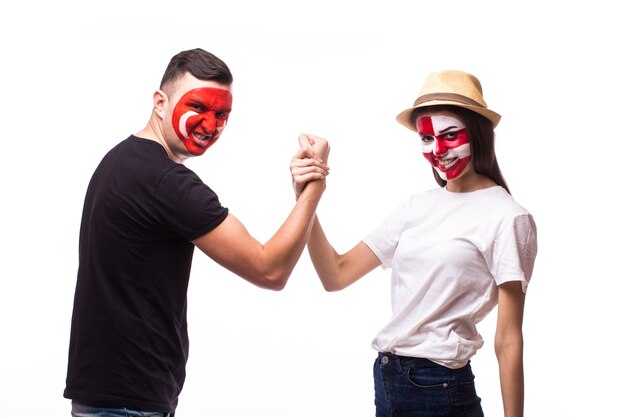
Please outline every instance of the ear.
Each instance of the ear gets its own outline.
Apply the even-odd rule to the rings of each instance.
[[[153,95],[153,111],[163,120],[165,112],[165,108],[169,102],[167,95],[161,90],[157,90]]]

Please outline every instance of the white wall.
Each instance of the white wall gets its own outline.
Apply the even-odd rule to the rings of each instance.
[[[427,74],[435,70],[463,69],[480,77],[488,104],[504,116],[496,132],[500,164],[516,199],[534,214],[539,230],[539,255],[527,299],[525,320],[527,415],[614,415],[623,387],[616,376],[623,374],[623,240],[625,231],[623,191],[625,143],[623,105],[625,94],[623,54],[624,25],[613,2],[526,2],[515,4],[484,1],[220,1],[71,2],[63,1],[0,5],[1,64],[0,113],[2,117],[0,296],[0,416],[69,415],[70,402],[62,398],[83,196],[93,169],[108,149],[145,125],[151,111],[151,97],[171,56],[183,49],[203,47],[225,60],[234,74],[234,109],[222,139],[205,156],[187,162],[259,240],[267,240],[282,222],[293,202],[288,166],[300,132],[316,133],[331,141],[331,177],[318,213],[335,248],[346,251],[371,230],[407,195],[436,186],[413,134],[395,122],[395,115],[413,102]],[[301,260],[284,292],[260,291],[197,253],[194,262],[189,297],[191,352],[177,416],[373,416],[372,350],[368,343],[389,316],[388,272],[377,270],[342,293],[324,293],[306,254]],[[486,415],[502,415],[493,343],[494,313],[480,327],[487,343],[472,362]]]

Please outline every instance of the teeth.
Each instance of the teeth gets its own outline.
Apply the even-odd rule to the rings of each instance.
[[[440,165],[442,168],[446,168],[450,165],[452,164],[453,165],[457,160],[457,158],[451,158],[449,159],[442,159],[438,161]]]
[[[201,141],[206,141],[210,139],[212,137],[209,135],[203,135],[199,133],[195,132],[193,134],[195,138]]]

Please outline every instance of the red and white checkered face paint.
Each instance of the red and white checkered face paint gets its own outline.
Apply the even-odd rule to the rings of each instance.
[[[417,129],[422,141],[422,151],[424,156],[437,171],[442,179],[446,180],[452,180],[458,177],[462,173],[469,162],[471,157],[470,150],[469,137],[465,125],[458,119],[454,117],[445,115],[425,115],[419,117],[416,123]]]
[[[229,90],[217,88],[204,87],[190,90],[181,97],[174,108],[172,116],[172,125],[177,135],[189,153],[195,156],[201,155],[217,141],[226,124],[232,105],[232,96]]]

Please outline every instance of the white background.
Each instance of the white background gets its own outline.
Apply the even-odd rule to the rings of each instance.
[[[0,297],[0,416],[69,416],[70,402],[63,397],[71,311],[77,266],[78,234],[84,192],[92,172],[106,151],[130,134],[143,128],[151,112],[151,97],[170,58],[180,50],[201,47],[224,59],[234,73],[234,107],[227,130],[207,155],[187,162],[260,241],[268,240],[294,204],[288,167],[300,132],[316,133],[331,141],[331,176],[318,212],[330,240],[340,252],[349,249],[374,228],[407,195],[436,187],[414,134],[396,123],[395,114],[412,104],[428,73],[444,69],[462,69],[480,77],[488,105],[504,116],[496,131],[498,160],[515,198],[533,213],[539,229],[539,252],[526,303],[525,332],[526,406],[527,416],[616,415],[624,390],[624,212],[623,191],[625,144],[623,105],[625,94],[623,51],[626,30],[615,2],[379,1],[178,1],[102,2],[55,1],[5,2],[0,7],[0,114],[2,119]],[[324,292],[305,253],[283,292],[264,291],[249,284],[196,253],[189,290],[190,360],[177,416],[325,416],[373,416],[372,338],[389,316],[388,272],[377,270],[339,294]],[[486,345],[472,361],[486,415],[502,415],[493,339],[495,312],[480,325]]]

